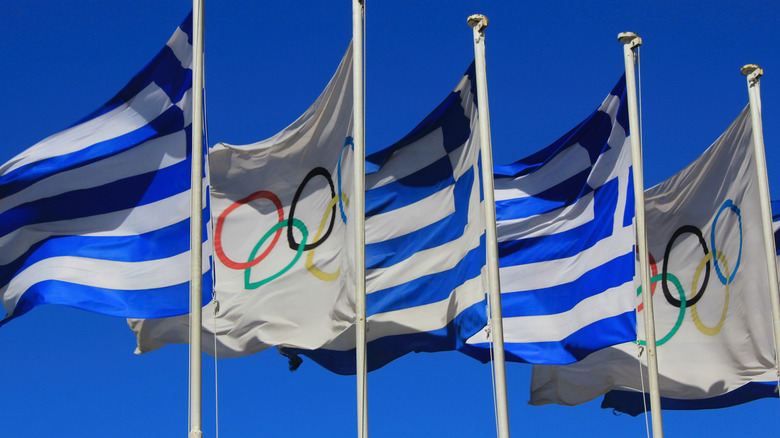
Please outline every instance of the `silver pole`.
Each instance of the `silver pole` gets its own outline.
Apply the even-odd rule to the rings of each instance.
[[[353,84],[354,118],[353,138],[354,142],[354,175],[355,187],[352,197],[354,204],[355,235],[356,327],[356,366],[358,422],[358,438],[368,438],[367,376],[366,341],[367,322],[366,318],[365,273],[365,163],[365,123],[364,92],[364,25],[363,21],[364,13],[364,7],[363,0],[352,0],[353,12]]]
[[[189,357],[190,367],[189,374],[190,396],[189,404],[190,420],[189,438],[202,438],[202,355],[201,350],[202,296],[202,211],[203,119],[203,22],[204,0],[193,0],[193,74],[192,97],[192,147],[190,236],[191,263],[190,284],[190,328]]]
[[[634,33],[628,32],[618,34],[618,40],[623,43],[629,116],[629,125],[632,154],[632,165],[634,181],[635,211],[635,221],[642,293],[649,381],[649,388],[653,437],[658,438],[663,437],[656,343],[654,320],[650,282],[645,214],[645,206],[643,182],[642,148],[641,143],[637,100],[635,66],[636,54],[634,49],[642,44],[642,40]]]
[[[508,401],[507,393],[502,316],[497,245],[496,218],[494,194],[492,152],[487,85],[486,78],[484,31],[488,24],[488,19],[483,15],[476,14],[469,17],[467,23],[473,29],[479,122],[485,221],[486,229],[486,256],[488,280],[488,300],[490,311],[490,326],[494,349],[493,365],[495,369],[496,418],[499,438],[509,438]]]
[[[760,78],[763,74],[763,70],[758,65],[750,64],[742,67],[741,72],[747,78],[752,126],[753,141],[757,172],[763,234],[766,260],[769,278],[769,288],[772,309],[776,359],[777,367],[777,353],[780,349],[780,294],[778,290],[778,275],[776,257],[776,252],[772,222],[771,205],[769,190],[761,114],[760,85]]]

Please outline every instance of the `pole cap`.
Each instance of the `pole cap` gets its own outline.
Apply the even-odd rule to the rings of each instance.
[[[617,37],[619,42],[623,44],[630,44],[634,43],[634,45],[641,45],[642,40],[636,33],[632,32],[620,32]]]
[[[488,25],[488,18],[481,14],[473,14],[468,17],[467,22],[468,26],[473,29],[479,26],[478,30],[485,29]]]
[[[741,70],[742,75],[747,76],[751,75],[753,72],[757,71],[758,75],[762,75],[763,71],[758,65],[754,64],[749,64],[742,66],[740,72]]]

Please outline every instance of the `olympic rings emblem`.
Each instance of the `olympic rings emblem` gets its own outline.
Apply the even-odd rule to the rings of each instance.
[[[668,333],[658,340],[656,345],[660,346],[672,339],[683,323],[686,308],[690,308],[693,322],[697,329],[706,336],[713,336],[718,334],[723,327],[728,309],[730,287],[740,266],[743,241],[742,221],[741,212],[737,205],[731,200],[726,200],[719,209],[713,221],[710,236],[710,250],[702,232],[699,228],[691,225],[683,225],[674,232],[666,245],[662,267],[662,273],[658,274],[657,265],[651,253],[649,255],[652,274],[651,283],[651,296],[655,291],[656,283],[661,282],[664,298],[671,306],[679,308],[678,316],[675,323]],[[693,234],[702,248],[703,256],[694,273],[689,298],[678,278],[669,272],[669,260],[674,243],[685,234]],[[725,288],[724,304],[718,323],[711,327],[703,323],[698,312],[697,305],[705,294],[710,280],[710,262],[714,265],[716,274],[720,282]],[[724,212],[731,212],[736,216],[738,225],[739,239],[739,251],[735,265],[731,271],[724,253],[718,249],[715,232],[719,219]],[[677,291],[677,297],[673,296],[668,285],[670,281]],[[703,271],[704,275],[700,289],[696,290]],[[637,291],[637,295],[642,294],[641,285]],[[637,311],[642,311],[642,304],[637,306]],[[639,340],[640,345],[645,345],[645,341]]]
[[[346,224],[347,218],[343,205],[349,206],[349,199],[342,191],[341,165],[344,149],[353,145],[352,137],[347,137],[338,160],[337,183],[335,186],[330,173],[324,167],[316,167],[309,171],[296,190],[290,205],[289,216],[285,218],[283,204],[277,195],[267,190],[260,190],[234,202],[219,215],[216,222],[214,236],[215,252],[220,261],[229,269],[244,271],[244,288],[250,290],[255,289],[276,279],[288,272],[298,261],[304,252],[308,252],[304,265],[311,274],[323,281],[332,281],[339,277],[340,269],[333,272],[325,272],[314,264],[314,250],[328,239],[332,232],[336,221],[336,205],[338,204],[341,220]],[[240,206],[262,199],[271,202],[276,209],[277,222],[257,241],[250,253],[247,261],[243,262],[233,260],[226,254],[223,244],[223,235],[226,218]],[[305,187],[316,177],[324,178],[330,190],[331,197],[316,232],[309,241],[310,232],[302,221],[294,217]],[[251,269],[265,259],[276,246],[284,230],[286,230],[287,247],[296,252],[291,261],[277,272],[263,279],[256,281],[251,281]],[[300,242],[296,241],[293,228],[300,232]],[[264,251],[258,255],[261,248],[270,240]]]

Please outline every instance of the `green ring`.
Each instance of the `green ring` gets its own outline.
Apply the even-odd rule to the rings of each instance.
[[[255,289],[277,278],[287,272],[298,260],[302,255],[306,241],[308,237],[308,232],[306,227],[300,220],[293,218],[292,225],[300,230],[302,234],[302,239],[298,246],[297,253],[291,262],[284,268],[275,274],[267,278],[254,283],[250,282],[251,267],[244,269],[244,285],[245,289]],[[278,230],[288,226],[288,220],[283,220],[272,227],[258,242],[249,255],[249,261],[253,260],[255,256],[265,241]]]
[[[670,273],[666,273],[668,278],[676,288],[680,297],[681,304],[677,320],[675,324],[668,334],[666,335],[660,340],[656,342],[656,347],[661,346],[673,337],[679,329],[683,321],[686,307],[686,299],[684,290],[677,277]],[[664,274],[657,274],[651,278],[651,285],[661,280]],[[642,346],[646,346],[646,341],[640,340],[637,342]],[[642,293],[641,285],[637,290],[637,297]]]

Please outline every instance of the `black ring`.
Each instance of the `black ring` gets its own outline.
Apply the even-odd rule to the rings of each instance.
[[[336,196],[334,185],[330,174],[324,167],[316,167],[307,174],[298,188],[294,196],[290,209],[287,230],[287,238],[290,248],[297,251],[299,247],[299,243],[295,242],[292,225],[296,206],[306,184],[314,177],[320,175],[326,179],[330,187],[331,195],[331,199]],[[328,228],[324,235],[316,242],[304,245],[303,250],[307,251],[315,248],[325,241],[329,236],[334,226],[336,211],[336,204],[333,205],[330,223]]]
[[[703,250],[705,257],[709,252],[706,242],[703,237],[701,230],[694,226],[690,225],[684,225],[676,230],[670,239],[665,250],[662,271],[662,287],[665,298],[670,304],[678,308],[681,306],[681,301],[673,297],[667,285],[667,276],[669,259],[672,247],[677,238],[686,233],[690,233],[696,235]],[[686,300],[686,307],[695,305],[705,292],[708,283],[710,272],[710,260],[706,264],[705,276],[701,288],[696,295]]]

